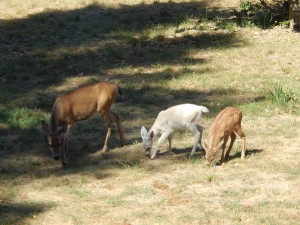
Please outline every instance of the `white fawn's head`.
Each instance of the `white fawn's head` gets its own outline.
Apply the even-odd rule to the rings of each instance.
[[[64,134],[66,130],[66,126],[62,126],[58,128],[56,132],[52,132],[48,124],[44,121],[42,121],[42,129],[46,135],[48,140],[48,144],[55,160],[59,160],[61,156],[60,146],[62,145],[63,135]]]
[[[216,147],[210,145],[210,143],[208,146],[208,144],[204,142],[204,145],[206,153],[205,157],[206,159],[206,164],[210,164],[213,160],[215,157],[215,156],[219,150],[221,148],[222,144],[220,141],[217,146],[214,146]]]
[[[141,129],[141,135],[143,142],[143,146],[146,156],[150,156],[154,135],[153,131],[152,130],[150,134],[149,135],[145,127],[143,126]]]

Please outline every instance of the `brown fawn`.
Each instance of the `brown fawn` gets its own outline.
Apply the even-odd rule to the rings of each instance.
[[[220,163],[222,164],[226,158],[227,160],[233,145],[236,138],[236,133],[241,137],[243,141],[243,145],[242,149],[241,158],[245,158],[246,144],[246,137],[242,130],[241,125],[242,117],[242,113],[239,108],[227,107],[218,114],[215,119],[210,129],[208,139],[209,142],[208,145],[205,142],[206,156],[206,161],[209,165],[219,150],[222,146],[222,154]],[[224,159],[224,155],[226,145],[229,137],[232,138]],[[222,143],[222,139],[224,142]]]
[[[63,167],[67,163],[66,158],[68,155],[68,151],[67,140],[72,126],[75,122],[88,119],[97,112],[102,116],[106,123],[108,128],[103,148],[104,152],[108,152],[108,140],[111,134],[111,128],[113,121],[117,124],[121,145],[124,146],[124,137],[120,120],[117,114],[113,113],[110,109],[115,100],[117,92],[122,96],[123,96],[120,88],[115,84],[107,82],[98,82],[81,87],[57,98],[53,106],[50,123],[49,125],[42,120],[42,128],[47,136],[49,145],[55,160],[61,159]],[[62,152],[59,150],[62,144]]]

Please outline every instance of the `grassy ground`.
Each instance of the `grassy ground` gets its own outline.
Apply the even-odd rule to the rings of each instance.
[[[0,224],[212,224],[298,224],[300,220],[300,178],[299,125],[300,67],[298,56],[300,50],[299,35],[281,27],[264,30],[252,26],[242,27],[234,19],[234,8],[238,6],[237,1],[158,1],[120,0],[116,1],[82,0],[32,1],[2,0],[0,4]],[[229,161],[221,166],[205,166],[204,151],[198,151],[193,159],[188,157],[193,144],[193,135],[183,130],[174,135],[174,155],[167,154],[165,145],[157,159],[152,161],[145,157],[140,142],[140,128],[143,124],[149,129],[159,111],[173,105],[186,102],[204,105],[211,110],[201,123],[205,128],[204,137],[206,141],[209,127],[216,114],[226,106],[236,106],[242,109],[244,116],[242,125],[247,136],[247,151],[245,160],[240,159],[241,140],[237,140]],[[53,160],[40,127],[40,119],[49,119],[53,102],[57,96],[82,84],[108,79],[121,85],[126,99],[118,99],[112,109],[122,117],[127,146],[120,148],[115,126],[110,143],[111,151],[105,154],[101,152],[106,130],[103,121],[97,116],[75,125],[69,142],[70,162],[67,168],[62,169],[60,163]],[[272,102],[270,91],[275,92],[278,82],[285,92]],[[284,103],[285,96],[290,96],[292,100]]]

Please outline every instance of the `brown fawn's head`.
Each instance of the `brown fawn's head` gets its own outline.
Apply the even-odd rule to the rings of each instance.
[[[214,160],[215,156],[221,147],[222,145],[222,144],[220,141],[216,147],[208,145],[204,142],[204,145],[206,153],[205,157],[206,159],[206,164],[209,164]]]

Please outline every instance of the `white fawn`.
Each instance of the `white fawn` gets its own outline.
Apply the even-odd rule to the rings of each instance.
[[[241,137],[243,141],[243,145],[242,149],[241,158],[245,158],[246,144],[246,137],[242,130],[241,125],[242,117],[242,113],[239,108],[227,107],[218,114],[215,119],[210,129],[208,139],[208,144],[205,143],[206,157],[205,155],[207,164],[211,163],[218,151],[222,146],[222,154],[220,163],[222,164],[226,158],[227,160],[233,145],[236,138],[236,133]],[[229,137],[232,138],[224,159],[224,155],[226,145]],[[222,144],[222,139],[224,141]]]
[[[114,121],[117,125],[120,138],[121,146],[124,146],[124,138],[120,120],[118,116],[110,110],[111,106],[115,100],[117,92],[122,96],[121,89],[115,84],[107,82],[98,82],[81,87],[71,92],[57,98],[53,106],[51,116],[50,125],[46,124],[45,121],[42,121],[42,128],[47,136],[49,145],[55,160],[59,160],[61,158],[63,167],[66,163],[66,158],[68,155],[67,139],[70,133],[71,127],[75,122],[87,119],[97,112],[103,117],[108,127],[108,129],[103,149],[106,153],[108,150],[108,140],[111,134],[111,126]],[[62,144],[62,152],[59,150]]]
[[[148,133],[144,125],[141,129],[141,135],[143,142],[143,147],[147,156],[150,156],[153,140],[157,135],[161,134],[151,158],[154,159],[162,143],[168,138],[169,144],[169,152],[171,149],[172,133],[176,130],[180,128],[188,128],[191,132],[195,134],[195,138],[194,145],[191,152],[191,156],[195,153],[198,143],[201,144],[202,133],[203,129],[200,125],[196,124],[201,120],[203,113],[208,113],[209,111],[206,107],[190,104],[181,104],[169,108],[159,113],[154,123]]]

